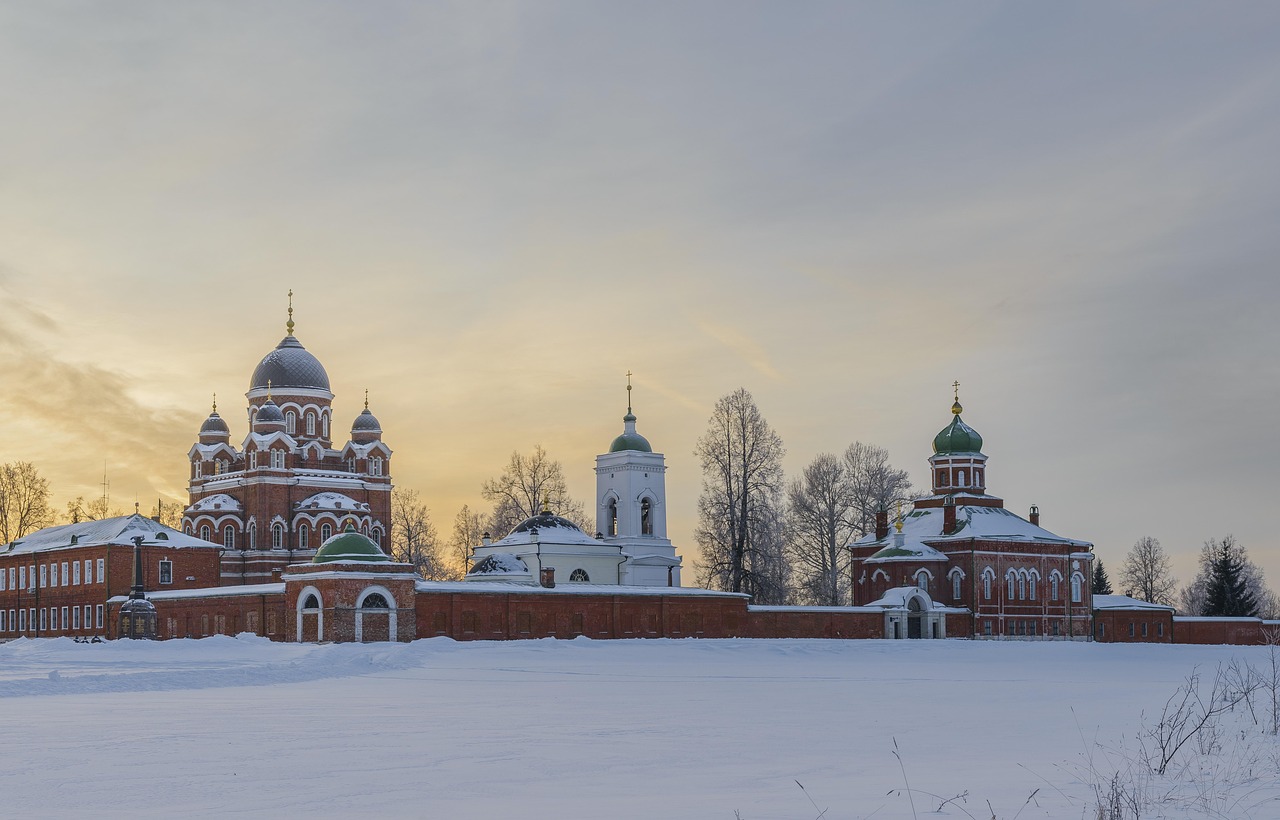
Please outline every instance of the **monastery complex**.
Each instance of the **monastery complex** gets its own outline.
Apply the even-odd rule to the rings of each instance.
[[[1176,618],[1173,609],[1120,596],[1092,596],[1092,544],[1041,528],[1036,507],[1024,520],[988,490],[982,437],[962,419],[958,396],[948,425],[932,439],[931,492],[905,512],[878,514],[875,531],[852,544],[853,607],[756,606],[744,595],[682,586],[682,561],[667,534],[666,460],[637,429],[637,418],[628,406],[622,431],[596,459],[595,535],[548,509],[475,546],[469,572],[461,582],[426,581],[389,557],[393,452],[366,400],[345,441],[336,438],[329,378],[323,365],[295,338],[291,307],[286,336],[255,366],[246,392],[248,433],[237,445],[215,403],[189,451],[189,501],[177,530],[137,514],[47,528],[0,547],[0,641],[25,636],[181,638],[247,632],[282,641],[405,641],[438,635],[459,639],[687,637],[787,637],[913,639],[970,638],[1222,643],[1259,643],[1280,624],[1252,619]]]

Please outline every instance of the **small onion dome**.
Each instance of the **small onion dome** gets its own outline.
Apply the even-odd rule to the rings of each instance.
[[[254,429],[257,433],[270,427],[284,428],[285,423],[284,414],[274,402],[269,397],[258,409],[254,417]]]
[[[215,410],[208,417],[203,423],[200,429],[200,435],[212,435],[229,436],[230,431],[226,423]]]
[[[539,531],[549,528],[561,528],[570,530],[578,533],[582,533],[581,529],[571,521],[565,518],[555,515],[547,509],[540,513],[524,520],[513,529],[511,534],[529,532],[535,530]]]
[[[316,564],[334,562],[387,562],[391,560],[371,539],[357,532],[352,524],[348,523],[344,531],[329,538],[321,546],[312,560]]]
[[[609,452],[635,451],[644,452],[652,452],[651,446],[645,437],[636,432],[636,416],[629,412],[623,417],[624,425],[624,432],[612,441]]]
[[[952,407],[953,419],[950,425],[939,433],[933,441],[933,449],[935,454],[980,453],[983,441],[981,436],[961,419],[960,414],[963,409],[957,400]]]
[[[315,389],[329,391],[330,385],[327,373],[317,358],[309,353],[291,333],[285,337],[276,348],[267,354],[256,367],[251,378],[250,390],[268,388],[269,385],[277,389],[290,388]]]
[[[361,433],[375,433],[380,434],[382,431],[380,423],[367,407],[356,417],[351,429],[352,434]]]

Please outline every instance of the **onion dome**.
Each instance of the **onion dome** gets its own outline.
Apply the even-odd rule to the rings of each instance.
[[[220,416],[217,411],[216,395],[212,405],[212,410],[210,414],[200,427],[199,436],[229,437],[230,431],[225,421]]]
[[[320,362],[300,344],[290,332],[277,347],[266,355],[256,367],[251,378],[250,390],[267,389],[269,384],[276,389],[297,388],[330,391],[329,377]]]
[[[323,543],[312,560],[315,564],[334,562],[390,562],[390,557],[383,553],[376,543],[369,538],[357,532],[349,521],[343,532],[333,536]]]
[[[631,373],[628,373],[628,403],[627,414],[623,417],[624,425],[624,432],[612,441],[609,449],[609,453],[628,451],[653,452],[648,440],[636,431],[636,417],[632,411],[630,396],[631,387],[630,380]]]
[[[960,414],[963,409],[957,399],[952,407],[953,419],[950,425],[939,433],[933,441],[934,454],[980,453],[983,441],[981,436],[961,419]]]
[[[382,432],[380,421],[369,411],[368,396],[368,391],[366,390],[364,409],[353,422],[351,430],[353,439],[368,440],[377,439]]]
[[[254,417],[254,427],[255,433],[266,427],[275,426],[283,428],[285,421],[282,411],[269,396],[266,401],[259,407]]]

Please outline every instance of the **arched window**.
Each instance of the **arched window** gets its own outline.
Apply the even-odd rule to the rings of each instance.
[[[248,465],[249,469],[256,469],[258,464],[258,453],[255,451],[248,453]]]
[[[923,569],[916,572],[915,579],[917,588],[928,594],[929,592],[929,574]]]
[[[382,545],[382,531],[380,527],[374,527],[371,531],[370,537],[374,542],[380,546]]]
[[[975,486],[980,487],[984,487],[983,480],[983,471],[975,468],[974,471],[974,482]]]
[[[1023,575],[1019,575],[1017,581],[1018,600],[1025,600],[1027,594],[1026,577]]]
[[[1015,576],[1011,571],[1007,576],[1007,599],[1012,601],[1015,597]]]
[[[1058,600],[1060,596],[1059,581],[1059,576],[1055,574],[1051,576],[1051,600]]]
[[[285,465],[285,452],[282,450],[271,450],[271,467],[274,469],[284,469]]]
[[[211,539],[211,528],[207,525],[202,525],[200,528],[200,536],[201,540],[208,541]]]
[[[324,523],[321,528],[321,536],[322,542],[328,540],[332,535],[332,526],[328,523]]]
[[[1029,576],[1028,583],[1028,598],[1033,601],[1037,599],[1037,578],[1034,574]]]
[[[369,471],[371,476],[382,476],[382,457],[372,457],[369,462]]]
[[[578,568],[573,571],[570,575],[569,580],[573,582],[589,582],[589,578],[588,574],[585,570]]]
[[[223,536],[223,544],[226,549],[235,549],[235,531],[231,525],[227,525],[224,529]]]
[[[390,609],[389,605],[385,597],[380,593],[375,592],[366,596],[361,604],[361,609]]]
[[[202,461],[196,460],[194,463],[194,477],[198,478],[202,478]]]
[[[324,415],[322,419],[322,433],[324,438],[329,438],[329,419],[328,415]]]
[[[609,499],[607,507],[607,526],[606,531],[609,536],[618,536],[618,519],[617,504],[615,499]]]
[[[316,594],[312,593],[304,601],[302,605],[302,609],[320,609],[320,602]]]
[[[1078,603],[1082,601],[1082,578],[1078,573],[1072,575],[1071,582],[1071,597],[1073,603]]]
[[[646,498],[641,501],[641,534],[646,535],[653,535],[652,505],[650,499]]]
[[[300,549],[308,549],[309,529],[307,525],[303,524],[298,527],[298,545]]]
[[[296,434],[296,413],[292,410],[288,410],[285,415],[286,427],[286,432],[291,435]]]
[[[315,420],[315,415],[311,413],[306,413],[306,434],[309,436],[314,436],[316,427]]]
[[[992,597],[992,575],[983,573],[983,594],[985,599],[990,600]]]
[[[224,461],[221,459],[216,459],[214,463],[214,474],[216,475],[221,474],[225,472],[224,467]]]
[[[272,536],[272,549],[282,549],[284,546],[284,531],[283,526],[279,523],[274,523],[271,530]]]
[[[947,487],[949,483],[948,475],[945,470],[940,470],[938,473],[938,487]]]
[[[966,481],[966,470],[959,470],[957,473],[957,486],[965,487]]]
[[[961,577],[958,573],[952,576],[952,593],[954,599],[960,599],[962,591],[962,581]]]

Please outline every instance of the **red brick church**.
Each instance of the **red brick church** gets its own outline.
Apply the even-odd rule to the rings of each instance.
[[[957,616],[948,617],[948,635],[982,637],[1091,636],[1092,544],[1057,535],[1039,526],[1038,508],[1032,507],[1028,521],[1004,508],[1004,500],[987,492],[987,456],[981,452],[983,438],[963,420],[957,392],[951,423],[934,438],[930,461],[932,494],[916,500],[910,513],[898,516],[891,531],[888,510],[878,514],[876,532],[852,544],[853,605],[861,605],[881,599],[890,589],[913,585],[927,592],[936,602],[969,610],[967,625]]]
[[[223,545],[221,584],[246,584],[278,581],[285,566],[311,559],[319,546],[350,524],[385,550],[389,542],[392,450],[383,442],[381,426],[366,404],[350,426],[350,439],[339,446],[332,438],[334,419],[329,377],[323,365],[295,338],[291,304],[284,339],[255,366],[246,395],[248,431],[238,447],[232,443],[230,428],[214,407],[189,451],[189,505],[183,514],[182,531],[188,535]]]

